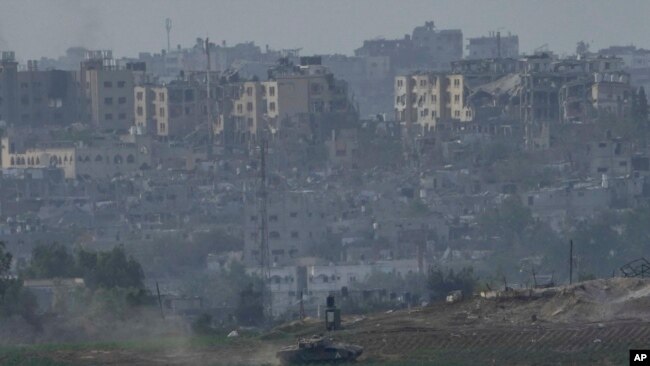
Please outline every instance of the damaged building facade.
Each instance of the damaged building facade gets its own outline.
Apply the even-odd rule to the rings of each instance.
[[[10,125],[29,127],[54,126],[65,126],[75,122],[84,121],[81,112],[82,103],[74,72],[59,70],[39,70],[37,61],[28,61],[26,69],[20,71],[13,52],[2,52],[0,62],[0,120]]]
[[[267,81],[242,81],[226,86],[231,91],[230,98],[225,98],[223,103],[228,105],[223,108],[216,123],[216,133],[220,139],[229,136],[234,144],[244,144],[256,141],[258,133],[264,128],[274,135],[281,132],[287,125],[287,121],[302,117],[310,118],[335,113],[356,113],[348,98],[347,83],[335,77],[321,62],[321,57],[302,57],[300,66],[285,60],[269,70],[269,77]]]
[[[395,80],[395,118],[409,131],[413,129],[425,134],[435,130],[438,121],[452,119],[460,121],[470,121],[474,118],[472,109],[468,104],[469,89],[465,82],[463,75],[448,75],[439,73],[420,72],[398,77]]]
[[[519,58],[519,39],[517,35],[508,34],[507,36],[502,36],[500,31],[496,32],[491,32],[488,36],[469,38],[467,48],[468,52],[467,59],[479,59],[502,58]]]
[[[518,124],[523,131],[525,145],[532,149],[544,149],[550,146],[550,126],[555,123],[568,122],[588,122],[600,117],[622,118],[630,113],[632,89],[628,75],[622,69],[622,59],[602,56],[561,59],[546,53],[517,58],[501,58],[457,61],[452,64],[452,73],[438,73],[431,71],[409,73],[395,78],[395,118],[407,128],[417,125],[416,133],[425,133],[435,131],[437,125],[445,121],[485,123],[499,120]]]
[[[194,131],[201,123],[205,123],[207,118],[206,99],[206,88],[196,80],[188,78],[174,80],[168,83],[160,84],[139,85],[134,88],[134,111],[135,125],[143,132],[162,139],[177,139],[182,138]]]

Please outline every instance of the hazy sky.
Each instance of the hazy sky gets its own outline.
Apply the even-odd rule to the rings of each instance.
[[[226,41],[230,44],[251,40],[263,47],[267,44],[274,48],[303,48],[302,54],[325,53],[351,54],[364,40],[381,36],[388,38],[401,37],[427,20],[434,20],[438,28],[461,28],[465,38],[487,34],[491,30],[510,31],[520,36],[520,51],[529,52],[545,43],[559,53],[572,53],[578,40],[587,40],[595,50],[613,44],[632,44],[650,49],[650,0],[369,0],[100,0],[0,0],[0,50],[15,50],[19,60],[62,55],[67,47],[79,45],[99,49],[113,49],[115,56],[137,56],[138,51],[159,51],[166,46],[164,19],[169,17],[173,20],[172,44],[193,45],[195,37],[207,35],[216,42]]]

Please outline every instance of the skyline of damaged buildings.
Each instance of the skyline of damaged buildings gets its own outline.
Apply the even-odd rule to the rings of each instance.
[[[299,49],[277,50],[251,42],[232,45],[197,38],[193,45],[117,59],[109,50],[68,49],[64,56],[19,64],[11,50],[0,53],[0,120],[2,131],[0,194],[0,237],[15,255],[14,269],[26,264],[35,245],[54,240],[96,249],[124,245],[134,256],[145,243],[163,240],[191,243],[206,232],[219,231],[236,240],[237,248],[208,254],[200,273],[219,270],[235,259],[247,264],[249,272],[259,271],[261,232],[261,150],[265,151],[266,220],[274,310],[278,316],[296,311],[296,302],[302,298],[309,313],[330,293],[359,286],[375,271],[405,275],[424,272],[431,265],[469,263],[481,268],[498,248],[501,237],[486,238],[479,228],[479,218],[513,196],[536,218],[559,233],[576,220],[593,218],[598,212],[636,207],[650,195],[648,147],[614,131],[627,119],[639,116],[643,87],[650,86],[650,51],[632,46],[614,46],[592,53],[584,42],[574,55],[560,56],[545,48],[521,55],[518,35],[497,31],[465,40],[461,29],[439,29],[430,20],[402,38],[365,40],[351,55],[331,54],[304,56]],[[154,272],[166,292],[182,295],[176,274]],[[523,166],[507,166],[522,155],[529,159]]]

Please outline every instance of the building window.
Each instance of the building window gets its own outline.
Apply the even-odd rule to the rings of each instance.
[[[291,218],[296,218],[298,215],[298,213],[296,212],[291,212],[290,215]]]
[[[460,96],[459,94],[455,94],[454,97],[454,103],[459,103],[460,101]]]
[[[269,222],[277,222],[278,220],[278,216],[274,214],[275,215],[270,215],[269,218]]]
[[[125,86],[125,81],[118,81],[117,84],[118,88],[124,88]]]
[[[126,118],[126,114],[124,113],[119,113],[118,118],[120,120],[125,120]]]
[[[138,106],[137,109],[137,115],[139,116],[143,116],[143,110],[142,106]]]
[[[253,88],[251,87],[247,87],[246,92],[248,96],[252,96],[253,94]]]
[[[192,89],[189,89],[185,90],[185,100],[186,102],[190,102],[194,100],[194,92]]]
[[[136,98],[138,101],[142,101],[143,99],[143,92],[140,91],[136,93]]]
[[[299,232],[295,231],[292,231],[291,234],[291,238],[296,239],[300,238],[299,237]]]
[[[324,107],[325,105],[323,101],[314,101],[313,104],[313,109],[312,107],[313,112],[317,113],[321,113],[324,112]]]
[[[275,87],[273,86],[272,85],[269,89],[269,95],[271,96],[275,96]]]
[[[398,79],[397,81],[397,85],[398,87],[402,87],[403,85],[403,81],[402,79]]]
[[[165,117],[165,112],[164,108],[161,107],[159,110],[159,116],[161,117]]]
[[[454,87],[459,87],[460,85],[460,79],[454,79]]]
[[[273,112],[275,112],[276,108],[276,104],[275,102],[271,102],[269,105],[269,110]]]
[[[118,102],[118,104],[125,104],[126,102],[126,97],[119,97]]]
[[[241,104],[237,104],[237,112],[239,113],[243,113],[243,105]]]
[[[107,105],[112,105],[113,103],[113,98],[111,97],[107,97],[104,99],[104,103]]]
[[[159,95],[159,100],[163,102],[165,101],[165,94],[162,92],[160,92]]]
[[[113,119],[113,115],[111,113],[107,113],[106,115],[105,113],[105,119],[107,120],[111,120]]]
[[[108,81],[106,81],[103,83],[104,87],[105,88],[112,88],[112,82]]]

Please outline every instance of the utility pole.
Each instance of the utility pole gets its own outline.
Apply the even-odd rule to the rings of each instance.
[[[572,284],[573,270],[573,241],[571,238],[570,243],[570,247],[569,266],[569,275],[570,284]]]
[[[535,289],[537,286],[536,275],[534,265],[532,268],[532,272],[534,287]]]
[[[208,125],[208,132],[209,134],[207,150],[207,158],[211,161],[213,157],[213,137],[214,139],[213,122],[211,112],[211,90],[210,83],[211,75],[210,68],[211,70],[210,59],[209,40],[207,36],[205,40],[206,64],[206,109]]]
[[[172,21],[170,18],[166,18],[165,22],[165,26],[167,35],[167,51],[168,53],[171,49],[170,44],[170,34],[172,27]]]
[[[160,291],[159,286],[157,281],[156,280],[156,285],[158,304],[159,302],[160,311],[162,319],[164,319],[164,315],[163,308]]]
[[[300,320],[304,320],[305,316],[304,306],[303,299],[303,291],[300,291],[300,310],[299,308],[300,316]]]
[[[262,299],[265,318],[268,320],[272,319],[272,294],[270,290],[270,252],[268,244],[268,217],[267,206],[268,194],[266,184],[266,164],[267,142],[263,134],[260,139],[260,184],[259,189],[260,211],[260,263],[261,277],[263,282],[262,295]]]
[[[497,58],[500,59],[501,57],[501,40],[500,31],[497,31],[496,33],[497,51]]]

